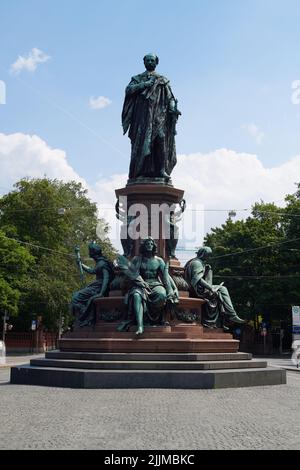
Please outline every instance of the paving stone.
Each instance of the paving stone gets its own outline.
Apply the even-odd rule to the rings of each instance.
[[[0,449],[7,449],[150,449],[173,450],[188,449],[192,450],[205,449],[300,449],[300,409],[299,405],[300,385],[300,375],[296,372],[287,372],[287,385],[253,387],[249,388],[206,390],[143,389],[71,389],[5,384],[9,377],[8,370],[1,370],[0,375]]]

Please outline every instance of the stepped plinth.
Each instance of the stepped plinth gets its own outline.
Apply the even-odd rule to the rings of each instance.
[[[125,388],[129,389],[146,388],[187,389],[208,389],[286,384],[286,371],[267,367],[266,361],[253,360],[251,355],[246,353],[108,353],[55,351],[46,353],[45,359],[31,360],[30,366],[13,367],[11,373],[11,382],[17,384],[25,384],[77,388],[97,388],[101,389],[114,388]]]
[[[286,383],[286,371],[268,367],[266,361],[255,361],[250,354],[239,352],[239,341],[233,338],[230,332],[225,333],[221,328],[211,329],[202,327],[202,315],[206,300],[190,296],[190,290],[184,278],[184,270],[179,261],[168,257],[165,235],[165,211],[182,200],[183,191],[157,181],[151,185],[149,182],[130,184],[116,191],[117,198],[126,196],[128,207],[144,205],[152,216],[148,218],[148,229],[150,234],[155,220],[156,240],[159,256],[169,263],[169,271],[179,291],[179,302],[171,308],[167,306],[162,313],[161,324],[145,324],[144,334],[137,336],[134,319],[125,331],[117,331],[120,324],[128,319],[127,307],[124,300],[128,287],[118,268],[115,269],[115,277],[108,296],[94,300],[95,318],[94,325],[81,327],[75,322],[73,330],[66,333],[59,341],[59,351],[46,352],[45,359],[31,360],[30,366],[13,367],[11,373],[11,383],[80,388],[215,388],[281,384]],[[141,239],[134,240],[132,256],[138,255]]]

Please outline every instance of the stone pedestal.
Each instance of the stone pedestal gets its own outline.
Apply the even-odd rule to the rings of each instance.
[[[183,199],[184,191],[175,188],[170,184],[165,184],[160,180],[148,180],[144,178],[139,181],[129,182],[126,187],[119,189],[115,191],[119,206],[119,210],[130,215],[138,214],[146,216],[137,232],[142,232],[134,242],[132,256],[139,255],[140,241],[150,235],[157,242],[157,255],[169,263],[169,271],[179,291],[179,303],[172,306],[167,305],[163,311],[160,325],[145,325],[145,332],[140,336],[135,335],[136,325],[132,324],[127,331],[118,331],[118,326],[128,319],[127,308],[124,297],[128,289],[127,281],[117,267],[115,271],[115,279],[111,282],[109,296],[95,301],[96,321],[93,327],[75,328],[60,340],[59,345],[61,351],[85,351],[135,353],[156,353],[221,352],[234,353],[238,351],[239,341],[233,339],[231,333],[225,333],[220,329],[208,329],[202,327],[202,306],[207,301],[197,298],[191,298],[188,285],[184,279],[184,269],[177,259],[169,259],[167,254],[166,241],[170,234],[166,231],[166,219],[170,214],[170,210],[178,211],[178,205]]]
[[[136,183],[116,191],[117,198],[126,196],[129,209],[135,204],[146,207],[149,212],[147,232],[145,236],[152,235],[158,246],[158,255],[170,262],[170,273],[179,291],[179,303],[171,308],[167,305],[163,312],[161,324],[145,325],[145,332],[137,337],[134,324],[126,331],[121,332],[117,329],[121,322],[129,318],[124,300],[127,285],[122,282],[122,274],[116,268],[115,277],[111,284],[109,296],[94,301],[96,319],[94,327],[76,327],[59,341],[59,351],[46,353],[46,359],[32,360],[30,366],[14,367],[11,371],[11,383],[80,388],[174,388],[189,389],[235,387],[280,384],[286,383],[285,371],[269,368],[265,361],[256,361],[251,359],[251,355],[238,352],[239,341],[233,339],[232,335],[221,330],[202,328],[201,317],[204,300],[190,297],[189,289],[184,279],[183,269],[177,259],[168,260],[164,230],[164,211],[169,211],[169,207],[180,202],[184,192],[170,186],[157,182],[152,184]],[[139,254],[140,238],[134,242],[134,255]],[[157,234],[153,233],[153,216],[157,222]]]
[[[156,241],[158,249],[157,255],[167,260],[166,243],[166,237],[169,235],[166,233],[165,216],[169,214],[170,208],[178,211],[178,203],[183,199],[184,191],[173,187],[172,185],[151,183],[146,182],[127,185],[125,188],[118,189],[115,191],[117,199],[121,201],[126,199],[128,211],[133,210],[134,214],[139,211],[142,217],[145,207],[148,215],[146,222],[141,229],[142,230],[141,237],[134,242],[134,248],[133,255],[138,255],[141,239],[150,236]]]
[[[186,297],[181,297],[173,312],[166,309],[163,319],[162,325],[146,325],[143,335],[139,336],[135,334],[136,326],[132,325],[128,331],[119,332],[117,329],[121,322],[127,319],[126,307],[123,296],[116,296],[99,299],[95,301],[96,311],[96,324],[92,327],[75,327],[73,331],[66,334],[59,342],[60,351],[82,351],[136,353],[171,353],[180,352],[184,353],[193,352],[223,352],[234,353],[238,351],[239,341],[233,339],[232,334],[224,333],[221,329],[213,330],[201,327],[201,310],[204,300]]]

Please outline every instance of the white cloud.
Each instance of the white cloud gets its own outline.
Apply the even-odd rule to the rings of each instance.
[[[185,196],[187,203],[195,207],[196,204],[203,204],[205,209],[211,209],[204,212],[204,232],[209,231],[211,227],[218,226],[224,222],[228,216],[228,209],[243,209],[250,208],[254,203],[259,201],[270,202],[276,201],[276,204],[283,206],[285,195],[295,191],[295,175],[300,174],[300,155],[296,156],[285,163],[271,168],[266,168],[256,155],[236,152],[228,149],[220,149],[207,154],[198,153],[178,156],[178,162],[173,175],[173,182],[176,186],[185,190]],[[237,218],[250,216],[250,211],[237,211]],[[218,211],[211,210],[216,208]]]
[[[246,130],[251,137],[253,137],[253,138],[258,145],[260,145],[261,144],[263,140],[265,135],[263,131],[261,131],[254,123],[250,123],[243,126],[241,127]]]
[[[6,85],[4,81],[0,80],[0,105],[5,105],[6,103]]]
[[[68,162],[66,152],[60,149],[52,149],[46,142],[36,135],[27,135],[22,133],[6,134],[0,133],[0,194],[3,194],[12,189],[13,184],[22,178],[28,177],[33,178],[41,178],[46,177],[54,179],[55,178],[67,181],[73,180],[81,182],[85,188],[89,190],[89,196],[91,200],[97,202],[100,211],[100,215],[115,229],[116,228],[114,207],[115,203],[114,189],[123,186],[126,182],[127,178],[125,174],[123,180],[121,175],[113,175],[112,178],[100,180],[93,186],[89,186],[85,180],[81,178]],[[114,244],[120,249],[120,244],[116,242]],[[110,209],[106,209],[109,205]]]
[[[49,60],[50,56],[46,55],[44,52],[37,48],[33,48],[27,57],[20,56],[19,55],[17,60],[11,65],[11,72],[14,74],[18,74],[24,69],[33,72],[36,70],[37,66],[39,63],[43,63]]]
[[[98,96],[100,97],[90,97],[89,102],[89,107],[92,109],[102,109],[110,105],[112,102],[109,98],[102,96]]]
[[[204,209],[204,220],[199,219],[204,226],[199,227],[200,232],[205,234],[213,227],[220,226],[228,217],[229,210],[237,209],[236,220],[250,215],[250,210],[245,211],[240,209],[250,209],[253,204],[262,200],[266,202],[275,202],[280,206],[284,206],[284,199],[286,194],[295,192],[295,175],[300,174],[300,155],[296,156],[285,163],[271,168],[266,168],[256,155],[225,149],[220,149],[206,154],[198,153],[186,155],[179,155],[177,164],[172,175],[173,185],[185,191],[185,197],[189,210],[201,207]],[[93,200],[97,200],[102,213],[110,225],[114,226],[115,216],[113,208],[116,201],[114,190],[125,186],[127,179],[127,174],[115,174],[108,178],[103,178],[91,187]]]
[[[67,161],[67,157],[65,151],[49,147],[46,142],[36,135],[28,135],[21,133],[11,134],[7,135],[0,133],[0,186],[7,188],[23,177],[33,177],[37,178],[46,176],[50,178],[58,178],[66,181],[71,180],[75,180],[80,181],[86,185],[85,181],[74,171]]]
[[[109,178],[102,178],[90,188],[89,194],[93,201],[97,202],[100,216],[104,218],[110,227],[109,236],[113,244],[118,250],[122,251],[120,239],[120,223],[116,217],[115,207],[116,201],[115,190],[125,186],[128,178],[127,174],[114,174]]]
[[[294,192],[296,188],[294,184],[300,172],[300,155],[293,157],[285,163],[267,169],[256,155],[236,152],[228,149],[220,149],[206,154],[198,153],[186,155],[179,155],[177,164],[172,175],[174,186],[184,190],[188,208],[192,209],[202,203],[205,210],[204,225],[204,234],[212,227],[219,226],[228,218],[228,210],[249,208],[256,202],[262,200],[266,202],[276,201],[278,205],[284,206],[284,198],[286,194]],[[127,179],[127,174],[114,174],[108,178],[102,178],[92,185],[88,185],[71,166],[68,162],[66,153],[60,149],[53,149],[44,141],[36,135],[31,136],[20,133],[6,135],[0,133],[0,187],[10,188],[17,180],[23,177],[45,177],[81,181],[85,187],[89,189],[89,197],[98,203],[100,214],[111,226],[115,228],[115,190],[125,186]],[[237,218],[247,217],[251,211],[237,211]],[[114,239],[114,228],[111,233]],[[120,246],[115,240],[114,245]]]

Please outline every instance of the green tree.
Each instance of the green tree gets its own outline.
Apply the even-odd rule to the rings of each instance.
[[[299,241],[290,242],[300,237],[299,222],[300,210],[299,200],[294,196],[287,196],[287,208],[279,208],[274,204],[256,203],[252,209],[252,215],[245,220],[239,220],[235,222],[229,219],[219,228],[213,229],[211,233],[206,236],[205,243],[214,249],[214,269],[218,282],[224,281],[229,288],[238,311],[245,317],[255,321],[257,327],[257,319],[260,314],[266,321],[290,319],[291,304],[300,303],[299,282],[299,268],[300,258]]]
[[[21,246],[16,241],[8,239],[0,229],[0,308],[0,312],[3,313],[6,311],[12,316],[17,316],[19,309],[19,305],[22,291],[24,291],[24,284],[26,281],[26,276],[29,270],[34,264],[34,258],[25,247]]]

